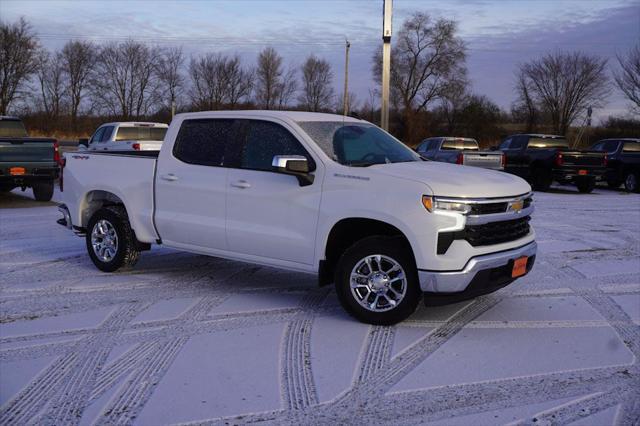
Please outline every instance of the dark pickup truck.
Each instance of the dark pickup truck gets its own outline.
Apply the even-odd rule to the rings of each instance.
[[[0,192],[7,192],[19,186],[23,191],[30,186],[33,190],[35,199],[39,201],[48,201],[52,199],[54,188],[54,182],[59,176],[59,166],[60,158],[58,144],[55,139],[45,138],[29,138],[21,120],[14,117],[0,116]]]
[[[592,150],[606,153],[607,157],[607,168],[605,174],[605,179],[608,185],[612,188],[619,188],[621,184],[624,184],[626,190],[630,192],[640,192],[640,187],[638,183],[640,176],[640,139],[634,138],[621,138],[619,139],[608,139],[600,140],[591,147]]]
[[[601,180],[606,168],[607,159],[604,152],[572,150],[564,137],[553,135],[531,134],[519,134],[507,137],[498,147],[506,156],[505,171],[519,176],[528,180],[536,190],[544,191],[548,190],[554,180],[560,183],[574,183],[580,192],[585,193],[591,192],[595,188],[596,181]]]

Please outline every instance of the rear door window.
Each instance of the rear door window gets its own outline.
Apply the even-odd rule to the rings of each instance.
[[[212,166],[221,166],[223,163],[227,146],[235,143],[235,119],[194,119],[183,121],[173,149],[173,155],[178,159],[186,163],[199,165]]]
[[[624,143],[623,148],[623,152],[640,152],[640,142],[636,142],[628,141]]]
[[[310,167],[313,171],[313,160],[308,153],[294,135],[282,126],[274,122],[255,120],[246,120],[244,128],[245,134],[245,141],[240,154],[240,167],[244,169],[267,171],[273,171],[274,169],[272,165],[273,157],[279,155],[295,155],[304,156],[309,162]]]
[[[114,126],[106,126],[104,127],[103,128],[103,132],[101,138],[98,140],[101,142],[105,142],[109,140],[110,139],[114,129]]]

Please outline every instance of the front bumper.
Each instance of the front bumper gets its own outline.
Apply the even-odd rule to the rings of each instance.
[[[472,297],[494,291],[508,284],[514,280],[511,276],[511,267],[515,259],[525,256],[530,257],[527,266],[527,274],[533,266],[538,245],[533,241],[521,247],[484,255],[477,256],[470,259],[462,270],[456,271],[442,271],[420,270],[418,272],[420,285],[423,292],[428,293],[442,293],[443,295],[467,292],[466,296]]]

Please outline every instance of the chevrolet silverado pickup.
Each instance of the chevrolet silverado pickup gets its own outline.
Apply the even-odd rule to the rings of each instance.
[[[24,191],[29,187],[33,189],[34,198],[38,201],[48,201],[52,199],[54,188],[54,182],[59,176],[59,149],[57,140],[48,138],[29,138],[26,130],[21,120],[15,117],[0,116],[0,192],[7,192],[19,186]]]
[[[417,147],[416,151],[424,158],[429,160],[445,162],[461,165],[480,167],[496,170],[502,170],[504,167],[504,154],[499,151],[480,151],[478,142],[474,139],[469,138],[449,137],[434,137],[423,140]]]
[[[91,138],[80,143],[87,149],[93,151],[159,151],[165,135],[167,131],[168,125],[163,123],[143,122],[114,122],[101,125],[94,133]]]
[[[393,324],[411,315],[424,293],[426,304],[441,304],[492,292],[528,273],[534,264],[537,244],[529,220],[534,208],[529,183],[518,177],[500,172],[423,160],[411,149],[375,125],[354,118],[318,113],[274,111],[220,111],[179,114],[173,119],[160,152],[143,151],[127,153],[79,152],[66,154],[65,185],[58,223],[84,237],[89,257],[100,270],[111,271],[134,265],[141,252],[157,244],[191,252],[316,274],[320,285],[333,283],[342,306],[357,319],[371,324]]]
[[[536,190],[547,191],[555,180],[560,183],[574,183],[581,193],[588,193],[593,190],[597,181],[601,180],[606,168],[607,159],[603,152],[571,150],[567,141],[563,136],[535,134],[519,134],[507,137],[498,148],[505,153],[505,171],[519,176],[528,180]]]
[[[622,138],[618,139],[606,139],[599,141],[591,147],[591,150],[607,153],[607,168],[605,174],[605,178],[608,185],[612,188],[618,188],[623,183],[626,190],[630,192],[640,192],[640,139],[634,138]]]

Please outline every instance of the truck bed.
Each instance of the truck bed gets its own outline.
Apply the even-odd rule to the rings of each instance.
[[[63,172],[65,187],[63,194],[63,200],[73,214],[79,215],[79,203],[91,203],[93,191],[107,191],[119,197],[128,208],[128,214],[132,228],[141,242],[155,242],[158,238],[153,222],[154,199],[153,197],[156,162],[159,152],[155,151],[96,152],[88,151],[79,151],[65,154],[66,163]],[[81,227],[86,225],[88,218],[77,216],[71,218],[74,226]],[[90,193],[80,193],[85,188],[91,188]]]

